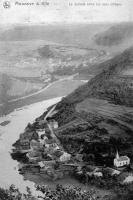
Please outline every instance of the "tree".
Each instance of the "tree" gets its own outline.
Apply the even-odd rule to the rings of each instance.
[[[57,185],[55,189],[56,190],[52,190],[46,186],[41,186],[37,185],[36,188],[37,192],[38,191],[42,193],[37,197],[34,197],[31,192],[30,190],[31,189],[27,187],[27,193],[25,194],[23,194],[13,185],[12,184],[8,190],[0,188],[0,200],[96,200],[99,198],[97,197],[96,196],[96,192],[93,190],[86,191],[82,191],[81,188],[75,187],[64,187],[61,185]]]

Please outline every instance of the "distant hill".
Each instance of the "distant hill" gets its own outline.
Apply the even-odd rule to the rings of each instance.
[[[21,41],[31,41],[33,42],[37,40],[41,40],[46,42],[48,44],[52,43],[56,44],[60,44],[76,46],[91,48],[93,47],[94,49],[107,51],[109,54],[112,53],[115,55],[115,52],[119,52],[124,50],[124,49],[129,47],[132,43],[133,35],[133,27],[132,23],[123,23],[119,24],[67,24],[45,25],[47,24],[39,25],[35,25],[27,26],[25,25],[9,27],[4,30],[0,31],[0,41],[8,41],[12,42]]]
[[[57,43],[68,44],[77,44],[88,45],[90,42],[93,36],[100,31],[103,31],[107,29],[110,25],[106,24],[100,25],[102,24],[91,24],[83,25],[78,24],[78,25],[69,24],[67,25],[44,25],[20,26],[11,27],[11,28],[1,32],[0,35],[0,41],[19,41],[38,40],[44,40],[47,42],[49,41]]]
[[[133,24],[129,23],[125,24],[125,23],[123,24],[119,24],[112,26],[108,29],[107,30],[102,32],[95,35],[95,41],[97,45],[106,46],[113,46],[113,45],[115,46],[119,44],[120,44],[126,40],[133,38]]]

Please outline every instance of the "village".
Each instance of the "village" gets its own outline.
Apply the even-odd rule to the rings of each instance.
[[[51,118],[52,115],[55,111],[55,105],[47,114],[43,119],[36,119],[35,123],[31,124],[29,123],[25,129],[24,133],[20,134],[20,138],[14,145],[15,149],[13,149],[13,154],[17,154],[26,156],[24,162],[20,160],[19,169],[19,174],[23,174],[28,171],[32,172],[34,174],[44,174],[48,178],[52,180],[62,179],[66,176],[83,177],[87,183],[89,179],[94,178],[97,180],[97,178],[104,178],[105,172],[111,177],[124,176],[123,183],[127,184],[133,182],[133,175],[130,158],[126,155],[120,156],[118,151],[116,151],[116,156],[113,162],[113,167],[105,166],[100,166],[92,165],[88,163],[83,161],[83,155],[79,153],[73,155],[65,151],[61,143],[57,137],[55,133],[59,127],[58,122]]]

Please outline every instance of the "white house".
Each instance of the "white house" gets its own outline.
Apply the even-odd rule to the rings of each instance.
[[[66,162],[70,160],[71,159],[71,155],[65,152],[60,156],[60,161],[62,162]]]
[[[50,167],[55,165],[57,163],[53,160],[49,160],[51,161],[42,161],[38,162],[38,163],[40,167],[41,168],[45,168]]]
[[[122,167],[130,164],[130,158],[127,156],[119,156],[118,151],[116,154],[116,158],[114,160],[114,166],[117,167]]]
[[[50,124],[53,129],[57,129],[58,127],[58,122],[54,120],[52,120],[51,119]]]
[[[94,176],[99,177],[103,177],[103,176],[102,172],[94,172]]]
[[[40,130],[37,132],[39,137],[40,139],[42,135],[45,134],[45,130]]]
[[[111,175],[114,176],[115,175],[119,175],[121,172],[117,170],[113,170]]]
[[[133,174],[129,174],[125,179],[123,182],[125,184],[129,184],[133,182]]]

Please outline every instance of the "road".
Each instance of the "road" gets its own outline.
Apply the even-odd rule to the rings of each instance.
[[[25,99],[29,97],[32,97],[43,92],[53,85],[58,82],[60,82],[64,80],[70,80],[67,78],[62,78],[62,79],[55,81],[49,84],[49,85],[42,89],[36,92],[22,97],[14,99],[8,101],[8,103],[10,103]],[[0,106],[3,106],[5,104],[0,104]]]
[[[44,119],[44,122],[47,118],[47,116],[48,118],[55,109],[56,105],[51,108],[51,109],[46,115]]]
[[[59,146],[60,150],[64,151],[64,149],[60,141],[55,134],[50,124],[48,124],[49,129],[51,133],[51,137],[54,139],[55,139],[57,145]]]
[[[63,148],[59,140],[55,134],[53,129],[50,124],[50,123],[47,122],[47,124],[51,134],[51,137],[56,141],[56,145],[57,143],[61,150],[62,149],[63,151]],[[51,116],[51,114],[55,109],[56,105],[54,105],[47,114],[44,119],[45,120],[47,120],[47,116],[48,118],[50,114]]]

